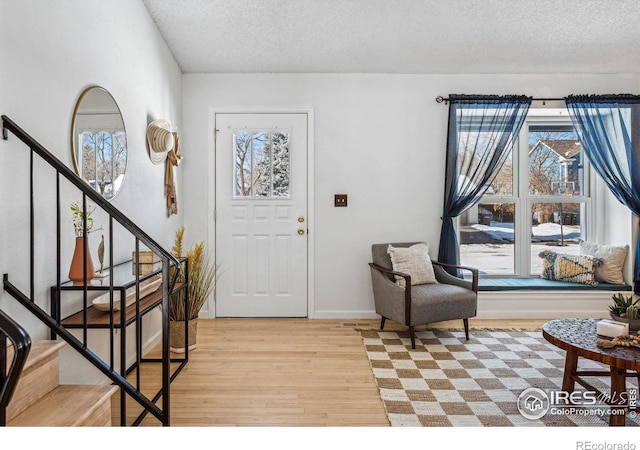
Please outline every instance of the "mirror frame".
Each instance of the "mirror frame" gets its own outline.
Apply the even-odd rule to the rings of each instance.
[[[70,136],[71,154],[72,156],[73,168],[76,174],[82,178],[80,174],[79,165],[80,161],[78,161],[79,156],[76,146],[76,121],[80,107],[83,101],[88,94],[95,91],[101,91],[111,99],[120,117],[122,125],[122,131],[125,137],[125,166],[123,176],[123,178],[126,173],[128,162],[128,149],[127,134],[123,116],[119,106],[109,91],[101,86],[96,85],[92,85],[85,88],[81,93],[76,101],[73,112],[71,123]],[[123,186],[120,186],[118,190],[109,197],[102,196],[107,200],[114,199]],[[92,186],[83,177],[83,181],[100,193],[97,188]]]

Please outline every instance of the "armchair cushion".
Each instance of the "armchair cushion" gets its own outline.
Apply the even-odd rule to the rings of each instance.
[[[442,284],[427,284],[423,285],[412,287],[412,298],[411,317],[409,325],[417,325],[456,319],[474,317],[476,314],[477,303],[476,298],[476,294],[472,291],[456,285]]]
[[[392,267],[394,271],[405,273],[411,276],[411,285],[432,284],[437,283],[436,277],[434,271],[429,254],[429,246],[425,243],[418,243],[408,247],[396,247],[389,245],[387,249],[392,263]],[[405,278],[396,275],[396,283],[403,288],[405,285]]]

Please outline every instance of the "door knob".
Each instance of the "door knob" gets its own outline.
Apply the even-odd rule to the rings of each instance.
[[[299,235],[304,235],[305,231],[303,228],[298,228],[297,232],[298,232]]]

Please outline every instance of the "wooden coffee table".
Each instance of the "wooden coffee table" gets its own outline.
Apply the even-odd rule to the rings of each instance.
[[[610,393],[611,405],[615,408],[615,401],[621,398],[626,400],[626,377],[637,377],[640,369],[640,348],[626,347],[601,348],[596,345],[597,333],[597,324],[600,319],[572,319],[552,320],[544,324],[542,330],[543,337],[552,344],[566,351],[566,356],[562,388],[566,392],[573,392],[576,382],[588,390],[603,394],[585,381],[582,377],[610,375],[611,382]],[[609,366],[610,371],[577,371],[579,357],[599,362]],[[609,426],[625,426],[625,416],[624,411],[620,414],[611,414],[609,418]]]

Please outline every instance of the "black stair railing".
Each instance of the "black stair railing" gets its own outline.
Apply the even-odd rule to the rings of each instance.
[[[149,412],[167,427],[170,423],[170,385],[188,361],[188,347],[180,360],[170,358],[169,339],[169,298],[174,289],[186,289],[188,270],[185,260],[180,261],[155,241],[125,215],[106,200],[88,184],[6,116],[2,115],[2,139],[8,140],[9,131],[30,148],[30,243],[29,294],[25,294],[9,280],[9,274],[3,275],[3,288],[51,330],[52,339],[59,336],[121,389],[120,414],[120,425],[126,425],[126,404],[125,393],[142,407],[142,412],[131,424],[138,425]],[[126,304],[121,306],[119,320],[116,313],[109,314],[110,346],[109,362],[105,361],[90,349],[88,344],[89,322],[89,292],[97,289],[88,282],[87,263],[87,239],[84,240],[83,265],[83,280],[81,284],[82,308],[81,321],[82,339],[78,338],[64,326],[61,320],[59,296],[55,302],[53,296],[59,295],[66,282],[61,276],[61,179],[68,181],[82,193],[83,232],[87,236],[87,201],[89,200],[108,215],[108,263],[107,269],[113,274],[114,266],[114,221],[135,237],[135,251],[138,262],[140,244],[145,246],[160,258],[162,268],[159,272],[162,278],[161,287],[162,332],[161,358],[141,358],[141,317],[146,312],[140,310],[140,297],[141,281],[146,278],[141,275],[139,270],[135,270],[135,316],[133,322],[127,322],[125,316]],[[34,195],[34,155],[38,156],[56,171],[56,248],[57,260],[56,285],[52,290],[51,311],[47,312],[35,303],[35,268],[36,252],[35,239],[36,235],[34,213],[36,202]],[[115,368],[113,336],[118,327],[123,334],[123,340],[128,323],[136,323],[136,362],[131,366],[126,368],[126,356],[121,350],[120,371]],[[152,396],[144,395],[140,386],[140,365],[144,362],[161,363],[161,389]],[[112,276],[107,286],[100,289],[108,289],[111,308],[113,311],[114,295],[120,287],[114,286]],[[179,288],[175,285],[181,271],[185,271],[185,283]],[[128,381],[127,375],[136,368],[135,385]],[[172,373],[171,362],[179,363]],[[156,404],[161,399],[161,408]],[[185,334],[189,330],[185,325]],[[186,294],[183,301],[187,302]]]
[[[12,399],[28,356],[31,346],[31,338],[23,328],[0,309],[0,426],[6,426],[7,418],[6,410],[8,405]],[[7,366],[8,350],[7,342],[12,343],[11,350],[13,354],[11,364]]]

